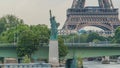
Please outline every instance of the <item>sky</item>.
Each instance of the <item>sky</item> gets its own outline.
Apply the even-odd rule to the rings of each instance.
[[[52,10],[52,14],[56,17],[57,22],[61,23],[60,24],[60,28],[59,26],[60,29],[63,25],[66,19],[66,10],[71,7],[73,0],[0,0],[0,17],[1,17],[8,14],[12,14],[18,17],[19,18],[23,19],[25,23],[30,25],[45,24],[49,26],[47,27],[50,27],[49,16],[49,12],[50,8]],[[96,5],[98,4],[98,0],[86,0],[86,6],[89,5]],[[118,8],[120,8],[120,0],[113,0],[114,6]]]

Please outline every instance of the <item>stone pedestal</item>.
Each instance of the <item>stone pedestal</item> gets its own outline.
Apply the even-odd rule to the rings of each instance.
[[[58,40],[50,40],[49,45],[49,63],[52,64],[53,67],[55,67],[59,66],[59,58],[58,45]]]

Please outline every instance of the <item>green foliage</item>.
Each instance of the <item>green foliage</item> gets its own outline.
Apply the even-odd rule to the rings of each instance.
[[[43,43],[48,43],[49,42],[50,32],[50,31],[46,25],[39,25],[41,24],[38,25],[34,26],[36,25],[30,26],[30,28],[33,32],[35,36],[35,39],[34,37],[35,40],[34,41],[36,46],[37,45],[43,45]]]
[[[36,50],[38,49],[38,45],[44,45],[40,43],[48,43],[49,39],[50,32],[46,25],[42,25],[30,26],[30,27],[27,25],[23,24],[19,24],[18,26],[17,24],[17,28],[13,28],[3,32],[0,36],[1,37],[0,40],[5,41],[11,43],[15,42],[19,44],[17,48],[19,58],[20,57],[21,57],[27,54],[29,56]]]
[[[37,26],[32,26],[28,27],[20,32],[19,36],[19,40],[18,44],[19,44],[17,48],[19,58],[20,57],[25,56],[26,55],[31,56],[31,54],[35,52],[39,47],[39,45],[43,45],[43,43],[48,43],[49,37],[49,30],[46,25],[35,25]]]
[[[15,37],[14,36],[18,35],[16,33],[17,31],[16,30],[18,26],[18,25],[23,24],[23,20],[16,17],[17,16],[11,15],[5,15],[7,16],[2,16],[4,17],[0,18],[0,41],[9,42],[11,43],[16,40],[14,39]]]
[[[91,42],[95,39],[99,39],[98,38],[99,35],[96,33],[90,33],[88,36],[87,42]]]
[[[88,34],[81,34],[80,36],[80,40],[83,44],[84,43],[87,41]]]
[[[91,33],[88,35],[87,42],[93,42],[94,38],[95,39],[102,41],[105,41],[105,38],[103,36],[99,36],[99,34],[95,33]]]
[[[115,37],[114,42],[116,43],[120,43],[120,27],[118,27],[115,32]]]
[[[27,29],[29,29],[29,26],[24,24],[18,24],[16,29],[16,27],[15,27],[11,29],[4,31],[0,36],[0,41],[4,41],[5,43],[5,41],[11,43],[16,42],[16,44],[18,40],[19,41],[18,39],[21,32]]]
[[[63,36],[63,38],[64,38],[66,43],[83,43],[96,42],[96,43],[102,41],[107,41],[105,40],[111,41],[111,37],[107,38],[104,37],[99,35],[100,34],[95,33],[91,33],[89,34],[74,34]]]
[[[30,30],[25,30],[21,32],[20,35],[18,44],[19,44],[17,48],[17,52],[19,53],[17,53],[19,57],[25,56],[26,55],[31,56],[31,55],[36,49],[36,48],[33,41],[34,39],[34,33]]]
[[[93,42],[95,43],[99,43],[101,41],[97,39],[94,39]]]
[[[68,52],[68,50],[67,46],[64,45],[64,42],[62,38],[60,37],[58,38],[59,48],[59,57],[62,58],[66,56]]]
[[[78,60],[78,64],[77,64],[79,68],[81,68],[83,65],[83,59],[80,57],[78,57],[77,60]]]
[[[16,27],[18,24],[23,23],[23,20],[19,18],[15,17],[17,16],[11,15],[7,15],[5,16],[4,16],[0,19],[4,19],[1,21],[7,24],[5,24],[6,28],[7,29],[11,29],[12,27]]]
[[[23,23],[23,20],[16,17],[17,16],[11,15],[5,15],[7,16],[2,16],[4,17],[0,18],[0,34],[4,31],[12,28],[17,26],[19,24]]]
[[[6,30],[5,24],[6,26],[5,18],[1,18],[0,21],[0,34],[4,31]]]
[[[22,19],[15,17],[17,16],[11,15],[5,15],[7,16],[2,16],[4,17],[0,18],[0,41],[4,41],[3,43],[14,43],[14,41],[17,45],[17,50],[19,58],[20,57],[24,57],[22,56],[28,55],[30,57],[32,53],[33,53],[40,47],[37,45],[43,45],[43,43],[48,43],[50,34],[50,31],[46,25],[39,25],[41,24],[37,25],[33,25],[29,26],[25,24],[24,23]],[[0,42],[1,43],[3,42]]]
[[[86,43],[88,35],[89,34],[79,34],[81,35],[75,34],[70,35],[62,37],[65,39],[65,42],[70,43],[74,42],[75,43]]]
[[[23,63],[30,63],[31,62],[29,57],[27,56],[29,55],[25,55],[23,59]]]
[[[75,37],[76,40],[74,41],[77,43],[86,43],[87,42],[88,34],[81,34],[76,36]]]

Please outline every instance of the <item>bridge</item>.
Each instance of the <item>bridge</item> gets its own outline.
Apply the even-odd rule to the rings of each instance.
[[[88,46],[86,45],[87,46],[82,45],[78,45],[74,46],[72,45],[68,46],[69,50],[69,52],[67,56],[65,57],[68,58],[72,58],[73,56],[73,54],[77,57],[85,58],[92,57],[96,57],[105,56],[109,56],[120,55],[119,51],[120,47],[120,46],[117,45],[119,44],[112,44],[116,46],[114,46],[110,45],[110,47],[108,43],[108,45],[104,44],[97,44],[95,45]],[[74,54],[74,53],[75,53],[76,54]]]
[[[73,58],[73,54],[74,55],[77,57],[87,58],[88,57],[96,57],[105,56],[109,56],[120,55],[120,44],[95,44],[93,45],[92,43],[92,45],[89,43],[66,43],[64,44],[68,47],[68,51],[69,51],[66,57],[64,58],[67,59]],[[16,49],[16,45],[12,44],[0,44],[0,57],[11,58],[18,58]],[[43,45],[45,46],[40,46],[40,47],[36,52],[32,54],[32,58],[35,59],[48,59],[49,57],[49,46],[47,45]]]

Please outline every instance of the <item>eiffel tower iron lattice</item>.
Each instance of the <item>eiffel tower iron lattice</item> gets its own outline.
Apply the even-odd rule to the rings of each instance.
[[[67,18],[66,23],[65,21],[63,28],[61,29],[66,30],[73,30],[77,31],[82,28],[88,26],[93,26],[103,29],[105,31],[114,31],[119,25],[120,27],[120,21],[118,17],[119,17],[119,15],[118,8],[114,8],[112,1],[113,0],[98,0],[98,2],[99,6],[85,6],[85,4],[86,0],[73,0],[73,5],[72,3],[71,9],[70,7],[67,11]]]

